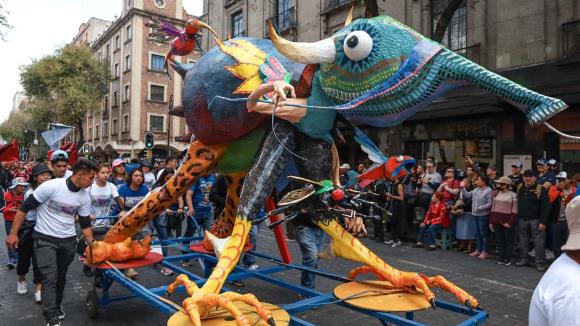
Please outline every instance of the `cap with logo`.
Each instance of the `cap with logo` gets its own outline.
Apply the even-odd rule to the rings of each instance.
[[[63,150],[57,150],[53,152],[51,156],[51,162],[64,161],[68,161],[68,154]]]
[[[556,179],[568,179],[567,173],[568,172],[562,171],[560,172],[556,175]]]
[[[515,163],[514,161],[511,165],[512,167],[517,168],[522,168],[523,164],[521,162],[517,161]]]

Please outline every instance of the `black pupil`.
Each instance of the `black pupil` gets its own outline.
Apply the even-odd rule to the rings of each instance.
[[[347,39],[347,45],[349,48],[353,48],[357,46],[358,44],[358,40],[357,36],[354,36],[354,35]]]

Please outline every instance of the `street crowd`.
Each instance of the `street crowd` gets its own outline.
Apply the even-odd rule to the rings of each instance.
[[[376,201],[392,214],[383,214],[381,219],[374,223],[374,238],[394,247],[401,246],[403,237],[416,239],[414,247],[436,250],[437,239],[442,237],[458,251],[483,260],[495,256],[497,264],[504,265],[529,266],[533,259],[537,271],[544,272],[547,267],[547,257],[554,260],[562,254],[561,248],[567,240],[568,232],[565,211],[566,205],[580,193],[580,173],[560,172],[557,160],[537,159],[534,170],[523,170],[523,163],[517,161],[512,163],[510,174],[501,177],[493,164],[482,170],[470,157],[466,157],[466,171],[460,171],[451,166],[440,168],[433,158],[427,159],[425,163],[416,165],[408,176],[400,178],[383,179],[375,182],[365,190],[375,195]],[[359,164],[356,172],[350,170],[350,165],[343,164],[340,171],[342,183],[348,183],[348,179],[364,172],[367,165]]]
[[[497,264],[507,265],[526,266],[533,262],[538,271],[544,272],[551,260],[560,257],[569,233],[565,206],[580,192],[580,175],[559,170],[556,160],[537,159],[535,170],[522,170],[522,162],[513,162],[511,175],[499,176],[493,164],[483,169],[466,156],[466,171],[460,171],[451,166],[441,168],[433,158],[415,166],[405,177],[378,180],[365,189],[356,188],[369,195],[385,211],[374,222],[374,239],[394,247],[402,245],[404,240],[413,240],[415,247],[434,251],[444,240],[456,250],[482,260],[495,257]],[[154,162],[116,159],[109,163],[81,158],[71,166],[66,151],[56,150],[46,164],[29,162],[3,163],[0,172],[1,207],[7,232],[8,260],[4,264],[7,269],[16,269],[17,276],[16,293],[23,295],[29,291],[26,276],[32,266],[35,301],[43,305],[43,313],[48,325],[59,325],[65,314],[61,305],[68,268],[77,252],[82,259],[85,246],[95,240],[101,240],[112,225],[153,190],[165,184],[176,172],[180,159],[172,156]],[[227,179],[213,171],[206,176],[202,177],[170,207],[143,229],[140,235],[154,234],[160,241],[175,237],[193,237],[198,231],[209,230],[226,203]],[[311,267],[318,267],[318,255],[328,243],[328,237],[315,224],[294,226],[287,224],[287,240],[298,241],[302,254],[302,264]],[[354,172],[347,163],[340,166],[341,185],[350,184],[349,180],[365,172],[367,165],[359,164]],[[314,288],[314,273],[301,272],[301,286]],[[244,255],[241,264],[252,270],[259,268],[253,255]],[[249,234],[255,250],[258,228],[255,224]],[[123,270],[127,277],[134,278],[139,274],[131,268]],[[172,270],[162,266],[161,273],[168,276],[173,274]],[[162,255],[168,256],[168,246],[161,246]],[[86,266],[83,270],[88,276],[93,272]],[[261,209],[257,219],[266,213]],[[183,261],[184,268],[192,263]]]

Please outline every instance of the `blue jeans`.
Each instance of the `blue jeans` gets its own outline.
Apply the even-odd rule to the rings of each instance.
[[[305,227],[297,227],[295,234],[296,240],[299,244],[302,255],[302,264],[308,267],[317,268],[319,260],[318,254],[328,245],[329,238],[323,230],[319,228]],[[315,274],[305,271],[301,271],[301,285],[310,288],[315,288],[314,282],[315,278]]]
[[[488,235],[489,219],[489,215],[485,215],[483,216],[474,216],[476,221],[476,251],[488,251]]]
[[[165,213],[161,213],[159,217],[153,219],[153,225],[161,241],[161,246],[163,255],[165,258],[168,254],[168,251],[166,245],[168,244],[164,244],[163,241],[168,239],[167,219],[167,215]]]
[[[14,249],[8,249],[8,255],[10,263],[16,265],[18,258],[17,250],[13,248]],[[11,221],[6,221],[5,219],[5,231],[8,236],[12,227],[13,222]]]
[[[253,225],[250,230],[249,234],[250,240],[254,248],[250,251],[254,251],[256,250],[257,242],[257,235],[259,231],[259,225]],[[255,264],[256,260],[255,256],[246,254],[244,254],[242,260],[242,265],[248,267],[252,265]]]
[[[427,245],[432,246],[436,245],[435,244],[435,238],[437,233],[443,229],[442,225],[438,224],[434,224],[430,225],[426,225],[420,228],[419,233],[417,238],[417,242],[423,242],[423,239],[426,234],[427,236]]]

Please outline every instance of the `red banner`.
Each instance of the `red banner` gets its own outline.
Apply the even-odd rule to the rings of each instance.
[[[9,144],[1,145],[0,148],[0,161],[5,162],[9,162],[18,161],[19,157],[19,154],[18,145],[15,139]]]

